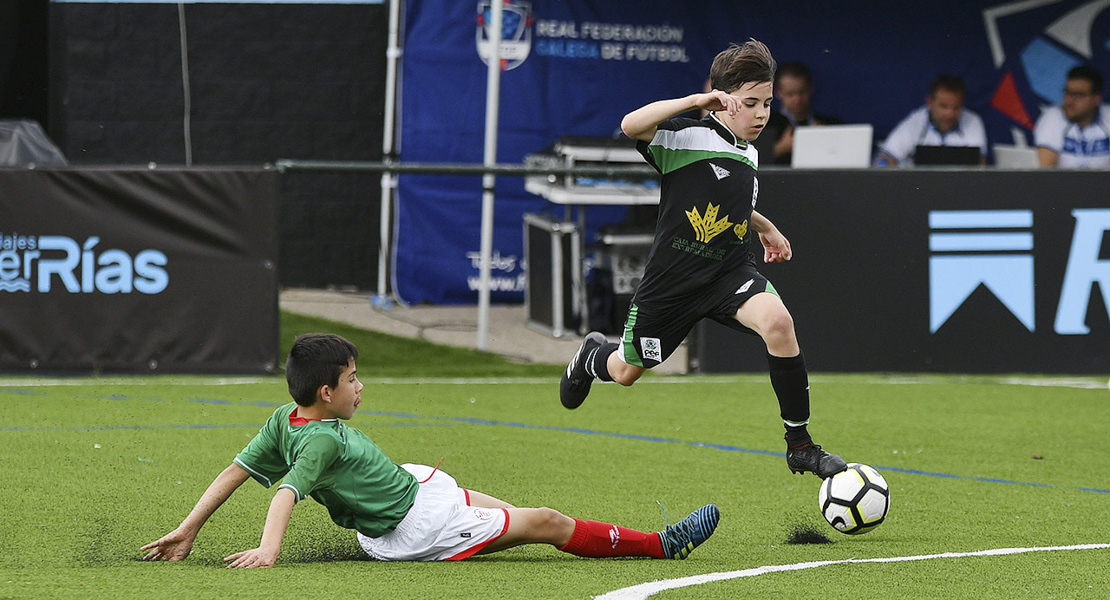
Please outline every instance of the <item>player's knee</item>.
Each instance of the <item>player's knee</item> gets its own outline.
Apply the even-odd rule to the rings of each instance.
[[[763,331],[765,339],[783,341],[793,339],[795,335],[793,318],[786,310],[775,312],[767,317],[764,323]]]
[[[610,374],[613,379],[613,381],[623,386],[630,386],[638,380],[643,373],[643,369],[622,363],[621,366],[615,369],[610,366]]]
[[[547,507],[541,507],[537,509],[537,515],[542,522],[547,523],[558,523],[570,518],[561,513],[560,511]]]
[[[557,510],[546,507],[536,508],[534,514],[535,526],[551,534],[558,534],[569,528],[572,532],[575,524],[573,519],[563,514]]]
[[[634,382],[638,380],[638,375],[633,375],[626,372],[619,374],[613,374],[613,380],[617,383],[623,386],[631,386]]]

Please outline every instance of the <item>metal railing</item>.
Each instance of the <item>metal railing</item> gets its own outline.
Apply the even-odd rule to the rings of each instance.
[[[658,173],[648,165],[631,165],[624,162],[621,166],[605,164],[577,165],[573,166],[506,164],[418,163],[356,161],[337,161],[278,159],[274,165],[281,174],[292,171],[381,173],[383,194],[381,201],[382,220],[379,247],[378,293],[371,299],[375,307],[387,307],[392,305],[392,298],[386,295],[385,277],[387,257],[390,250],[387,220],[391,210],[396,184],[395,176],[399,174],[473,175],[486,177],[505,176],[545,176],[551,184],[566,176],[600,177],[618,179],[657,180]],[[484,242],[481,255],[482,286],[479,297],[479,321],[477,346],[481,350],[487,350],[489,304],[488,295],[490,255],[489,244]],[[492,181],[483,181],[484,195],[492,195]],[[485,229],[493,224],[483,223],[483,239],[493,234]]]
[[[456,163],[417,163],[358,161],[336,161],[280,159],[274,163],[278,172],[295,171],[355,172],[383,172],[419,174],[474,175],[537,176],[543,175],[560,176],[574,175],[598,177],[658,179],[658,173],[648,165],[636,165],[618,166],[614,165],[546,166],[514,164],[497,164],[491,165]]]

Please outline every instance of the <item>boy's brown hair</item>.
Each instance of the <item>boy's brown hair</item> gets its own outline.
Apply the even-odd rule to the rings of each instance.
[[[358,351],[354,344],[338,335],[319,333],[302,334],[294,341],[286,365],[286,377],[290,394],[297,404],[304,406],[311,406],[316,402],[317,390],[325,384],[333,388],[338,385],[340,376],[347,367],[350,361],[358,358]]]
[[[716,56],[711,66],[710,81],[712,88],[731,93],[746,83],[753,82],[774,82],[777,64],[767,46],[753,38],[743,44],[732,43],[729,47]]]

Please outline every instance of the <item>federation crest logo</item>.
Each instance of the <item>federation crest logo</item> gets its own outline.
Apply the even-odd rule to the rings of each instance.
[[[503,5],[502,16],[502,33],[499,52],[503,72],[521,66],[531,52],[532,42],[533,17],[530,2],[506,0]],[[480,0],[477,5],[476,34],[477,52],[484,63],[488,64],[493,52],[490,36],[490,27],[492,20],[490,0]]]
[[[991,106],[1010,120],[1015,144],[1026,145],[1026,132],[1033,129],[1039,106],[1056,103],[1061,102],[1067,70],[1082,64],[1105,64],[1106,50],[1110,48],[1110,41],[1103,16],[1109,6],[1106,0],[1094,0],[1073,4],[1071,9],[1055,0],[1019,0],[983,9],[983,19],[994,65],[1001,77],[991,98]]]

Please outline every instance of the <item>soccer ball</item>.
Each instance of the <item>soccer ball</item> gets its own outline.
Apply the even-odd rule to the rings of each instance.
[[[829,477],[822,482],[819,493],[819,505],[823,516],[835,529],[846,534],[863,534],[879,526],[884,520],[890,507],[889,488],[884,478],[873,468],[865,464],[849,463],[846,470]]]

